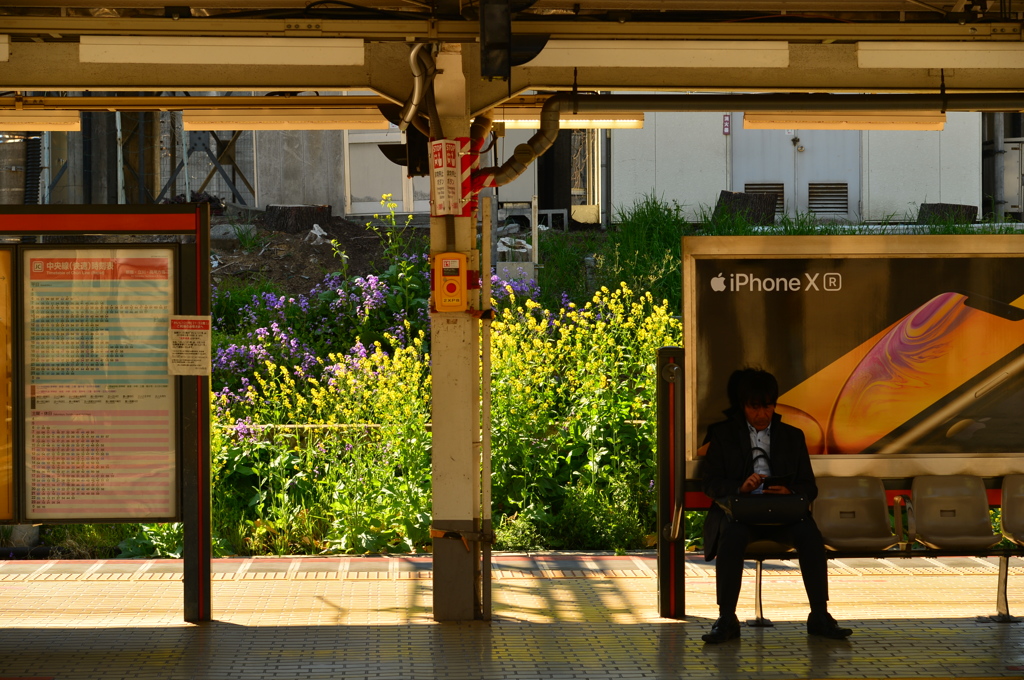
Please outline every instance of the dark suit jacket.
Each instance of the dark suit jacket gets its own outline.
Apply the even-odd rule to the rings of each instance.
[[[739,414],[709,427],[706,440],[709,445],[703,464],[702,487],[705,494],[714,499],[735,494],[744,481],[754,472],[752,451],[748,427],[743,415]],[[802,494],[812,501],[818,493],[802,430],[781,422],[781,417],[776,413],[771,426],[770,468],[772,475],[794,475],[794,481],[789,488],[795,493]],[[723,510],[713,502],[706,516],[704,528],[704,551],[707,562],[714,559],[717,553],[719,535],[727,519]]]

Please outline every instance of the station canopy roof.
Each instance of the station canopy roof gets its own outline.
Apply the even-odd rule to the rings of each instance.
[[[743,22],[752,24],[824,22],[852,23],[956,24],[1019,21],[1024,10],[1024,0],[843,0],[827,2],[813,0],[777,2],[766,0],[723,1],[697,0],[509,0],[515,22],[594,23],[626,24],[635,23]],[[481,0],[199,0],[193,4],[185,0],[113,0],[108,3],[95,0],[0,0],[0,15],[12,16],[110,19],[115,18],[168,18],[279,19],[283,18],[368,20],[377,19],[399,20],[431,17],[440,20],[477,21],[480,13]]]

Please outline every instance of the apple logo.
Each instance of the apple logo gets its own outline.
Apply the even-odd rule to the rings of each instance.
[[[726,288],[724,276],[720,272],[719,275],[711,279],[711,287],[713,291],[718,292],[723,292]]]

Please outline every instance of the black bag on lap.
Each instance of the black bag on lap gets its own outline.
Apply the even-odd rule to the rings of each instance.
[[[785,525],[799,522],[809,514],[809,501],[806,496],[798,494],[736,494],[715,499],[716,504],[720,506],[731,520],[751,525]]]

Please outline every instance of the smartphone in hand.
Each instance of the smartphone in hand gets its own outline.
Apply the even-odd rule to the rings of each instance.
[[[770,476],[764,479],[763,484],[763,488],[767,489],[777,485],[789,489],[794,480],[795,475],[791,474],[786,475],[774,476]]]

